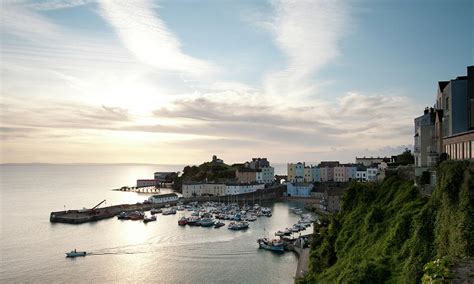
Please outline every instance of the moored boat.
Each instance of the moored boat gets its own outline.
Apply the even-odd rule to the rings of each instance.
[[[280,237],[285,235],[285,232],[279,230],[279,232],[278,230],[275,234],[276,236],[280,236]]]
[[[187,218],[187,224],[191,226],[193,226],[197,225],[199,220],[200,220],[200,218],[195,216],[190,216],[192,217]]]
[[[277,252],[284,252],[284,242],[280,240],[270,240],[267,238],[264,238],[257,240],[257,242],[259,244],[259,248],[261,248],[272,251]]]
[[[148,216],[143,219],[143,222],[146,223],[150,222],[155,221],[157,220],[156,216],[152,215],[154,216]]]
[[[219,228],[226,225],[225,224],[224,222],[217,221],[219,222],[217,222],[214,224],[214,228]]]
[[[188,218],[187,218],[183,216],[183,217],[178,220],[178,225],[183,226],[187,224],[188,222]]]
[[[140,220],[144,219],[145,216],[143,212],[139,211],[136,211],[128,213],[128,219],[131,220]]]
[[[228,227],[228,229],[235,230],[241,230],[249,228],[249,226],[248,222],[242,221],[244,222],[231,222]]]
[[[214,220],[210,218],[203,218],[199,221],[198,221],[201,226],[204,227],[210,227],[214,225]]]
[[[176,210],[172,208],[168,209],[167,209],[162,212],[162,215],[167,215],[176,214]]]
[[[120,212],[118,216],[116,217],[121,220],[125,220],[129,219],[127,212]]]
[[[160,208],[152,208],[150,211],[150,212],[152,215],[162,213],[162,209]]]
[[[253,215],[249,216],[247,219],[247,221],[251,221],[252,222],[257,220],[257,216]]]

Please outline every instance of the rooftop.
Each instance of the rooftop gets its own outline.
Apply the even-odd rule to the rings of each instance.
[[[168,193],[170,194],[166,194],[154,195],[151,197],[155,198],[162,198],[171,197],[175,197],[179,196],[175,193]]]

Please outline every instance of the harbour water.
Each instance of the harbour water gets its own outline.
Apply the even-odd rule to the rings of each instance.
[[[181,170],[184,166],[120,165],[0,165],[1,207],[0,282],[147,282],[170,283],[293,283],[298,258],[291,252],[280,255],[258,249],[256,239],[294,224],[299,218],[287,209],[302,204],[281,202],[265,204],[273,209],[273,217],[259,217],[247,231],[232,231],[224,227],[219,229],[196,227],[182,227],[177,225],[179,214],[166,216],[158,215],[158,221],[145,224],[140,221],[122,221],[115,218],[78,225],[49,223],[49,212],[68,209],[90,208],[106,198],[108,205],[143,201],[148,196],[131,192],[118,192],[110,189],[133,184],[137,178],[153,177],[153,171]],[[67,259],[64,253],[75,248],[93,253],[83,258]]]

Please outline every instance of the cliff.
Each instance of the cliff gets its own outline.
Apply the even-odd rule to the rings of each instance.
[[[385,282],[408,283],[419,283],[423,277],[426,282],[435,277],[453,277],[449,272],[449,267],[462,260],[473,264],[469,259],[474,256],[474,167],[467,162],[444,161],[438,169],[438,186],[431,197],[423,197],[411,182],[401,181],[395,177],[388,178],[381,184],[368,184],[352,183],[344,196],[341,211],[337,214],[315,226],[315,233],[311,243],[310,270],[303,279],[296,279],[300,283],[332,283],[336,282],[351,283],[378,283]],[[445,276],[436,269],[446,269]]]

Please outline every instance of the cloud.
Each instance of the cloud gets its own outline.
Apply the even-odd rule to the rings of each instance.
[[[181,72],[195,75],[208,74],[216,68],[211,64],[205,61],[186,54],[181,50],[181,44],[176,36],[170,32],[165,23],[156,14],[156,6],[148,1],[101,1],[100,4],[102,17],[114,28],[123,43],[139,60],[156,68],[162,70]]]
[[[42,39],[53,39],[59,35],[61,31],[60,27],[52,23],[45,17],[29,9],[22,8],[22,7],[13,3],[6,2],[1,4],[0,15],[1,22],[0,29],[1,33],[16,36],[31,41],[39,41]]]
[[[95,0],[48,0],[46,1],[37,2],[33,1],[25,1],[26,3],[24,6],[38,10],[46,10],[44,11],[72,8],[79,6],[82,6],[92,2],[95,2]]]
[[[265,24],[273,34],[276,44],[288,59],[287,67],[283,70],[277,70],[267,75],[264,81],[266,92],[272,95],[283,95],[297,97],[312,95],[327,82],[315,82],[311,77],[339,55],[339,42],[346,33],[349,18],[348,7],[340,1],[319,0],[315,1],[290,1],[280,0],[272,2],[275,14],[273,20]]]

